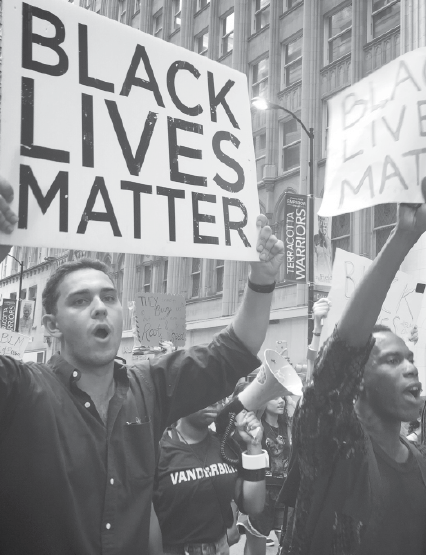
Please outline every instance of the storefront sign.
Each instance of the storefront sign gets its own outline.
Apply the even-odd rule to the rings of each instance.
[[[288,193],[285,195],[284,208],[284,245],[285,249],[284,270],[284,280],[302,283],[306,283],[307,247],[307,237],[306,233],[307,221],[307,197],[303,195]]]

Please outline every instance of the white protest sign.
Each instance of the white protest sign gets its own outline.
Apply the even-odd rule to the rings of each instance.
[[[245,260],[256,260],[256,218],[259,212],[254,153],[246,76],[221,64],[71,4],[54,0],[7,0],[3,5],[1,146],[0,165],[2,173],[16,189],[12,207],[19,216],[18,228],[7,238],[8,244],[179,256]]]
[[[398,202],[423,203],[423,199],[420,186],[422,178],[426,176],[426,46],[401,56],[329,100],[329,134],[324,195],[320,211],[320,216],[331,216],[350,212],[383,203]]]
[[[20,361],[27,347],[30,337],[25,335],[20,334],[16,332],[8,330],[4,328],[0,328],[0,356],[10,356]]]
[[[405,341],[409,339],[411,331],[417,320],[421,307],[425,286],[418,283],[412,276],[399,271],[394,278],[378,318],[377,323],[388,327]],[[328,337],[341,317],[345,308],[355,289],[362,279],[368,267],[372,264],[371,260],[337,248],[333,266],[332,284],[328,298],[332,304],[328,317],[324,321],[324,325],[321,337],[322,342]]]
[[[163,341],[171,341],[176,347],[185,345],[186,335],[186,305],[184,296],[158,293],[138,293],[135,305],[135,312],[137,337],[141,345],[148,347],[158,347],[159,343]]]

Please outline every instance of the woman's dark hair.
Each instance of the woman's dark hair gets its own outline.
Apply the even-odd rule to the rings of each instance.
[[[56,311],[56,304],[59,297],[59,293],[58,289],[60,284],[67,275],[73,272],[85,269],[92,269],[100,271],[104,273],[112,280],[111,275],[109,274],[107,265],[98,260],[89,258],[81,258],[81,259],[65,263],[57,268],[48,280],[42,294],[42,304],[47,314],[54,314]]]

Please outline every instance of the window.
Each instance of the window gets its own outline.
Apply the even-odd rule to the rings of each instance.
[[[264,59],[255,64],[252,65],[252,98],[257,97],[262,97],[266,98],[268,90],[269,61],[268,57]]]
[[[164,11],[160,10],[153,17],[153,33],[155,37],[162,38],[163,36],[163,12]]]
[[[142,288],[143,292],[147,293],[151,292],[152,271],[152,265],[144,265],[143,268],[143,281]]]
[[[291,9],[297,5],[301,3],[302,0],[283,0],[283,12]]]
[[[128,0],[122,0],[119,2],[118,17],[119,22],[124,23],[126,23],[126,1]]]
[[[210,2],[210,0],[197,0],[197,11],[201,10],[202,9],[207,6]]]
[[[163,270],[162,288],[162,292],[164,293],[167,293],[167,289],[168,271],[168,260],[165,260]]]
[[[9,298],[15,300],[17,299],[17,293],[15,292],[12,293],[11,292]]]
[[[201,276],[201,259],[197,258],[192,258],[191,277],[191,298],[198,297],[200,296]]]
[[[302,78],[302,36],[299,36],[298,38],[284,45],[284,61],[283,84],[284,87],[291,85]]]
[[[234,14],[233,12],[222,18],[221,21],[222,36],[221,41],[221,55],[224,55],[233,50],[234,26]]]
[[[26,289],[22,289],[21,292],[20,298],[22,299],[26,299],[27,293]]]
[[[332,62],[343,56],[351,51],[352,17],[352,4],[341,9],[326,19],[326,34],[327,43],[325,51],[326,57],[325,63],[327,64]]]
[[[397,214],[397,203],[387,203],[374,206],[374,241],[375,255],[379,254],[379,253],[387,240],[390,233],[395,226]]]
[[[264,132],[253,137],[256,162],[257,183],[263,181],[263,169],[265,165],[266,153],[266,133]]]
[[[253,33],[256,33],[269,24],[270,18],[270,2],[267,0],[253,0],[253,10],[254,14],[253,23]]]
[[[224,269],[224,260],[216,260],[215,275],[216,273],[216,293],[219,293],[223,291]]]
[[[140,11],[140,1],[142,0],[134,0],[133,14],[135,14]]]
[[[209,35],[208,30],[204,30],[203,33],[195,37],[195,50],[198,54],[203,55],[207,55],[208,49],[208,45]]]
[[[339,248],[350,252],[350,239],[351,225],[350,214],[344,214],[333,217],[332,220],[331,241],[332,245],[332,257],[334,261],[334,259],[336,248]]]
[[[181,24],[181,0],[172,0],[172,32],[180,28]]]
[[[372,38],[375,38],[400,25],[400,0],[371,0],[371,30]]]
[[[281,162],[282,168],[282,172],[285,172],[300,166],[300,154],[301,132],[301,125],[293,118],[292,118],[282,123],[282,158]]]
[[[29,288],[28,293],[28,299],[31,300],[36,300],[37,294],[37,286],[33,286]]]
[[[323,153],[323,157],[327,157],[328,138],[329,120],[328,103],[326,99],[323,104],[323,134],[322,141]]]

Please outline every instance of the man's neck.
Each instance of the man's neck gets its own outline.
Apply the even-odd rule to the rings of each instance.
[[[202,428],[197,428],[192,425],[184,418],[182,418],[176,427],[177,431],[181,436],[188,444],[197,443],[201,442],[208,434],[208,427]]]
[[[383,451],[392,459],[399,463],[406,462],[409,453],[408,449],[400,440],[400,432],[401,422],[394,420],[388,420],[378,415],[367,405],[358,401],[356,404],[356,411],[359,419],[364,429],[373,441],[380,446]]]

